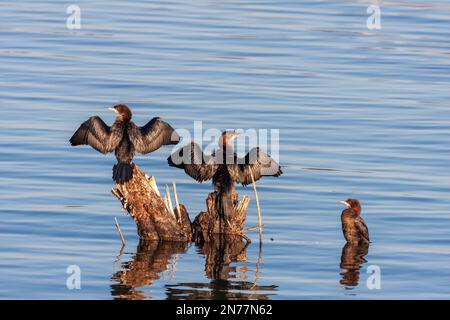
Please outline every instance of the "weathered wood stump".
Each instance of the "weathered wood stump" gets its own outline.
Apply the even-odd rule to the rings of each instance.
[[[234,214],[227,218],[223,213],[221,202],[221,195],[219,190],[209,194],[206,202],[207,210],[199,214],[195,219],[193,223],[194,237],[195,242],[204,242],[213,241],[213,237],[218,234],[235,235],[242,235],[242,230],[246,220],[246,215],[247,209],[250,199],[246,196],[239,203],[237,194],[233,187],[232,197],[232,201],[234,208]]]
[[[166,205],[157,188],[155,179],[146,175],[133,163],[133,177],[130,181],[123,185],[117,184],[112,192],[121,202],[123,207],[131,216],[136,224],[138,234],[142,240],[191,241],[192,235],[191,223],[185,207],[179,204],[180,210],[171,208]]]
[[[132,163],[133,171],[133,178],[124,185],[118,185],[111,191],[121,202],[123,207],[134,220],[140,240],[188,241],[204,242],[213,241],[213,236],[217,234],[236,235],[241,237],[246,218],[246,213],[250,200],[246,195],[239,203],[237,193],[233,187],[231,196],[235,214],[225,218],[222,207],[220,189],[210,193],[206,201],[207,207],[206,211],[199,214],[191,224],[186,208],[176,200],[176,205],[173,209],[169,189],[166,187],[166,195],[162,198],[157,186],[155,179],[144,174],[136,165]],[[175,192],[175,200],[178,197]]]

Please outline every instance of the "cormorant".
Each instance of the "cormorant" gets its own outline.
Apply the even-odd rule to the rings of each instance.
[[[341,216],[342,226],[342,230],[345,238],[348,243],[353,243],[370,242],[368,229],[364,221],[361,216],[361,205],[357,199],[349,199],[340,202],[348,207],[343,211]]]
[[[258,147],[252,149],[245,157],[241,158],[234,152],[233,148],[229,143],[237,138],[238,134],[234,131],[224,131],[219,140],[219,148],[210,157],[204,154],[199,146],[194,142],[180,149],[167,158],[170,166],[176,167],[182,169],[191,177],[200,182],[206,181],[212,179],[216,190],[219,190],[222,197],[221,203],[225,216],[229,217],[234,211],[231,199],[231,192],[235,182],[240,183],[245,186],[252,183],[251,173],[255,181],[259,180],[264,176],[272,176],[277,177],[282,174],[280,166],[270,156],[265,153]]]
[[[96,150],[104,154],[114,151],[117,159],[117,163],[113,168],[113,180],[118,183],[123,184],[132,179],[132,169],[131,165],[135,152],[142,154],[146,154],[154,151],[165,145],[177,144],[180,139],[178,135],[172,127],[157,116],[151,120],[143,127],[139,127],[131,121],[132,113],[130,109],[125,105],[117,105],[108,109],[117,113],[117,118],[111,127],[105,124],[100,117],[96,116],[91,117],[79,127],[70,140],[71,146],[85,145],[89,145]]]

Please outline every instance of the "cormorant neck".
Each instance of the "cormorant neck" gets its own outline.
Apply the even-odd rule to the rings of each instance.
[[[127,123],[132,120],[130,119],[132,118],[131,114],[127,114],[123,113],[125,114],[119,114],[117,117],[117,121],[124,123]]]
[[[223,152],[228,154],[230,153],[233,153],[234,152],[234,148],[233,145],[231,145],[226,143],[221,145],[220,144],[220,148],[224,151]]]
[[[360,215],[360,210],[358,210],[355,208],[348,208],[343,211],[344,216],[351,217],[356,217]]]

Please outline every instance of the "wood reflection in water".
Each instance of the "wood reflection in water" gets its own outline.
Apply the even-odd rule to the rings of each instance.
[[[167,271],[171,259],[178,254],[186,252],[189,242],[169,242],[147,241],[141,240],[138,246],[137,251],[132,260],[122,264],[122,270],[113,274],[112,279],[116,283],[111,286],[111,293],[114,299],[148,299],[152,297],[145,296],[145,292],[139,288],[152,285],[154,281],[160,279],[163,272]]]
[[[260,258],[254,269],[248,268],[248,263],[244,266],[237,266],[232,264],[241,262],[243,263],[247,262],[247,255],[246,251],[249,244],[242,237],[227,235],[216,235],[213,241],[208,242],[197,245],[199,252],[205,256],[205,268],[206,276],[212,281],[205,283],[180,283],[176,285],[166,285],[168,299],[212,299],[216,300],[231,299],[249,299],[268,300],[270,296],[275,294],[277,286],[273,285],[264,286],[256,283],[259,276],[260,262]]]
[[[197,245],[198,252],[205,257],[205,273],[210,282],[180,283],[173,285],[165,285],[167,299],[268,299],[274,294],[278,286],[272,285],[264,286],[257,283],[259,277],[261,257],[254,267],[249,267],[247,260],[247,249],[249,245],[241,236],[218,235],[214,241]],[[114,299],[148,299],[153,298],[146,295],[146,287],[152,286],[155,280],[163,279],[163,274],[169,269],[169,265],[181,254],[186,252],[189,242],[167,242],[141,241],[138,246],[137,251],[132,260],[122,264],[122,270],[114,273],[111,278],[115,283],[111,285],[111,294]],[[174,265],[169,275],[177,270]]]

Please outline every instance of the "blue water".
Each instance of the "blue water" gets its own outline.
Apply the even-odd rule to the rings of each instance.
[[[331,299],[450,299],[450,139],[450,4],[446,1],[381,1],[381,30],[369,30],[366,26],[368,1],[108,1],[75,1],[81,7],[81,30],[66,29],[66,1],[28,1],[0,3],[0,217],[0,299],[164,299],[168,298]],[[120,210],[119,202],[110,194],[113,156],[103,156],[89,148],[71,148],[67,141],[80,123],[96,113],[110,124],[115,118],[106,108],[121,102],[133,108],[135,121],[140,125],[159,115],[175,127],[192,130],[195,120],[203,120],[203,128],[263,128],[280,130],[280,159],[285,174],[279,179],[265,178],[258,183],[264,227],[264,242],[260,253],[257,231],[246,234],[253,240],[240,256],[223,265],[219,276],[212,276],[206,269],[204,249],[194,246],[137,249],[139,240],[132,219]],[[160,188],[176,180],[180,199],[192,217],[205,208],[205,199],[212,185],[195,183],[180,170],[169,169],[165,160],[172,148],[163,148],[150,155],[134,159],[141,168],[156,177]],[[344,242],[340,225],[340,200],[350,197],[359,198],[372,239],[368,252],[352,271],[340,267]],[[77,264],[81,270],[81,290],[68,290],[66,268]],[[251,196],[247,227],[258,224],[252,188],[238,187],[239,194]],[[370,290],[366,283],[370,265],[381,269],[381,288]],[[117,216],[128,244],[120,255],[121,243],[113,222]],[[346,276],[353,279],[350,284],[342,281]]]

